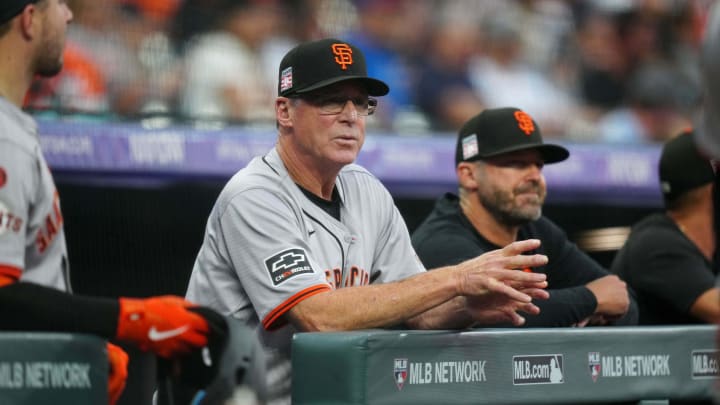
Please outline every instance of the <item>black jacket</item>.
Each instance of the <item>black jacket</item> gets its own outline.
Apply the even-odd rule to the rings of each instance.
[[[521,227],[518,234],[518,240],[534,238],[541,240],[542,244],[537,250],[529,253],[538,253],[546,255],[549,260],[547,265],[532,269],[532,272],[546,273],[549,286],[550,299],[537,301],[533,302],[542,310],[539,315],[525,315],[527,327],[540,327],[569,326],[579,322],[594,313],[597,303],[595,296],[584,284],[610,273],[568,240],[566,234],[548,218],[542,217]],[[437,201],[433,210],[412,235],[412,243],[423,264],[429,269],[456,264],[500,247],[493,244],[480,235],[461,211],[458,196],[448,193]],[[637,324],[638,311],[633,292],[629,290],[631,305],[626,315],[614,323],[625,325]]]

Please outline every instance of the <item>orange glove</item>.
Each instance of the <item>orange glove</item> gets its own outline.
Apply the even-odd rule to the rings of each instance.
[[[143,299],[119,298],[120,312],[117,329],[117,338],[121,340],[136,343],[141,350],[151,351],[164,358],[169,358],[188,352],[192,349],[207,345],[207,336],[209,329],[207,322],[201,315],[188,310],[193,304],[177,296],[162,296]]]
[[[108,342],[106,346],[107,350],[109,366],[108,389],[109,401],[109,405],[114,405],[120,397],[125,387],[128,375],[127,368],[129,358],[125,351],[119,347]]]

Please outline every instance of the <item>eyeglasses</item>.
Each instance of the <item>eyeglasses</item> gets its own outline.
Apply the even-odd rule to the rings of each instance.
[[[327,95],[329,96],[307,97],[297,97],[318,108],[319,114],[324,115],[337,115],[343,112],[348,101],[352,102],[359,116],[368,116],[373,114],[377,107],[378,103],[377,99],[370,97],[362,97],[362,96],[351,98],[338,95]]]

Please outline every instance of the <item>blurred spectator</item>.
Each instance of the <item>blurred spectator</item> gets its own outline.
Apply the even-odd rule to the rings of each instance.
[[[263,47],[274,34],[278,26],[278,7],[274,1],[249,0],[222,0],[216,10],[218,14],[214,27],[208,32],[195,36],[192,43],[187,47],[185,80],[181,98],[181,111],[184,115],[192,118],[223,119],[246,122],[274,122],[273,105],[276,93],[274,75],[267,74],[275,70],[275,66],[265,66],[262,55]]]
[[[696,98],[698,86],[696,32],[700,12],[694,2],[613,2],[594,1],[573,3],[577,18],[577,88],[583,104],[584,115],[591,121],[600,120],[599,128],[594,128],[589,138],[613,142],[651,142],[669,139],[687,124],[687,116]]]
[[[483,34],[483,52],[473,59],[470,66],[470,75],[479,97],[488,108],[496,108],[512,105],[516,105],[531,114],[545,130],[548,137],[564,134],[568,118],[573,118],[573,98],[541,72],[533,69],[523,61],[523,44],[521,40],[522,26],[518,25],[518,11],[509,9],[486,15],[482,22]]]
[[[115,0],[69,0],[70,5],[74,11],[75,18],[68,30],[68,41],[73,43],[97,65],[106,81],[109,103],[112,112],[122,115],[132,115],[141,110],[147,96],[148,84],[145,72],[132,42],[135,35],[142,35],[142,19],[132,18],[122,12]],[[65,97],[60,94],[60,100]]]
[[[706,0],[663,1],[467,0],[69,0],[77,12],[69,33],[71,67],[52,82],[34,84],[28,107],[99,113],[127,118],[156,109],[186,115],[242,121],[273,123],[268,106],[275,94],[275,68],[286,51],[299,42],[326,36],[349,39],[365,50],[370,74],[386,78],[393,90],[383,101],[377,115],[367,122],[370,127],[402,133],[407,129],[426,129],[432,119],[434,131],[454,131],[467,110],[476,112],[480,104],[489,108],[516,104],[535,116],[548,135],[578,140],[605,140],[598,132],[597,121],[603,116],[602,127],[621,127],[635,135],[607,135],[609,140],[621,142],[665,138],[685,122],[691,100],[699,87],[699,45],[710,3]],[[654,107],[662,103],[672,117],[638,118],[636,105],[630,105],[637,79],[646,66],[664,65],[690,84],[684,90],[681,112],[667,101],[653,101]],[[472,96],[465,91],[466,74],[476,94]],[[473,29],[481,32],[477,46],[471,38]],[[666,130],[647,128],[647,122],[666,126]]]
[[[576,33],[578,81],[578,90],[583,102],[589,107],[598,111],[595,115],[599,115],[606,111],[619,105],[623,98],[625,77],[628,69],[624,56],[620,49],[621,41],[614,21],[608,14],[586,12],[577,23],[578,29]]]
[[[220,7],[225,0],[183,0],[178,7],[170,24],[168,29],[169,35],[179,54],[185,53],[186,48],[193,38],[198,35],[215,28],[216,21],[220,15]]]
[[[300,42],[316,39],[325,36],[318,25],[317,12],[318,1],[312,0],[284,0],[278,3],[278,23],[275,32],[264,43],[261,50],[262,66],[273,67],[265,71],[269,83],[277,83],[277,67],[286,53]],[[276,96],[277,89],[273,88],[273,96]]]
[[[156,21],[163,25],[167,24],[176,13],[182,0],[117,0],[122,6],[133,8],[148,18]]]
[[[692,83],[669,66],[665,65],[653,64],[644,67],[635,72],[629,81],[625,103],[607,113],[597,121],[598,139],[605,142],[618,143],[641,143],[664,142],[676,135],[683,129],[691,125],[689,114],[691,107],[696,101],[699,93]]]
[[[404,109],[414,109],[412,87],[416,73],[411,62],[414,52],[422,50],[425,45],[422,43],[423,29],[426,25],[428,16],[425,8],[429,3],[410,0],[356,0],[358,25],[355,29],[341,36],[363,50],[367,62],[368,75],[383,78],[393,90],[381,100],[382,106],[367,124],[391,129],[396,115]]]
[[[138,90],[145,87],[129,85],[141,75],[134,73],[138,65],[132,63],[135,59],[124,42],[126,33],[115,27],[114,19],[120,14],[115,4],[108,0],[91,1],[87,0],[70,0],[70,5],[75,12],[74,22],[68,28],[67,46],[64,52],[65,68],[60,74],[52,78],[36,78],[31,87],[25,101],[25,106],[32,110],[42,110],[51,109],[63,113],[74,112],[106,115],[114,111],[124,114],[136,111],[139,97]]]
[[[659,17],[657,11],[648,7],[644,7],[638,2],[612,2],[593,1],[581,3],[575,7],[577,18],[576,24],[578,28],[577,34],[578,56],[579,90],[584,102],[602,112],[618,107],[623,103],[628,79],[637,67],[645,63],[660,60],[662,56],[659,40]]]
[[[690,1],[686,2],[677,2],[679,9],[673,16],[670,22],[670,33],[667,37],[664,42],[669,49],[669,54],[678,69],[681,72],[699,86],[700,80],[700,55],[699,53],[705,29],[705,14],[700,1]]]
[[[145,96],[140,112],[143,116],[157,114],[168,114],[175,109],[181,81],[182,69],[181,61],[170,35],[173,22],[181,4],[186,2],[179,0],[117,0],[127,17],[134,24],[126,32],[126,39],[135,53],[145,75]]]
[[[651,2],[638,2],[634,4],[631,1],[629,9],[617,11],[615,17],[622,47],[621,48],[630,69],[635,69],[648,63],[667,59],[666,48],[663,43],[663,33],[667,28],[669,10]]]
[[[50,78],[35,77],[23,103],[25,107],[37,112],[51,110],[63,112],[88,113],[105,114],[109,109],[108,95],[105,83],[105,78],[99,66],[80,50],[74,43],[68,42],[63,53],[63,73]]]
[[[713,191],[715,175],[710,161],[696,148],[693,132],[679,135],[664,145],[659,164],[659,178],[665,204],[665,212],[650,215],[636,224],[624,246],[618,253],[612,265],[613,272],[623,277],[637,293],[641,324],[659,324],[718,323],[720,319],[720,296],[715,281],[717,275],[713,265],[713,258],[716,250],[715,239],[713,200]]]
[[[444,20],[435,23],[427,41],[427,50],[420,62],[418,77],[415,87],[415,102],[431,121],[435,130],[452,132],[456,132],[468,119],[483,109],[482,103],[475,93],[467,71],[468,62],[476,49],[478,32],[476,27],[466,22],[459,22]]]
[[[573,16],[569,1],[561,0],[526,0],[519,2],[522,18],[518,25],[523,27],[522,32],[522,41],[524,45],[524,60],[532,67],[548,75],[554,81],[566,82],[565,65],[568,61],[568,45],[574,26]]]

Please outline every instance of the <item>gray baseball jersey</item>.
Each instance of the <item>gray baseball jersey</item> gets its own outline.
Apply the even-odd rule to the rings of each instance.
[[[190,278],[187,298],[242,320],[256,329],[265,350],[267,370],[267,388],[276,403],[289,403],[290,385],[290,347],[292,334],[297,331],[282,318],[294,305],[311,296],[337,288],[395,281],[425,271],[411,245],[407,228],[389,193],[377,178],[358,165],[348,165],[341,171],[335,184],[341,200],[340,222],[307,198],[289,176],[275,148],[268,155],[254,159],[231,179],[221,193],[210,215],[204,239]]]
[[[32,118],[23,112],[15,105],[0,96],[0,274],[24,281],[29,281],[66,291],[70,290],[65,236],[59,198],[51,173],[43,156],[38,140],[36,124]]]

